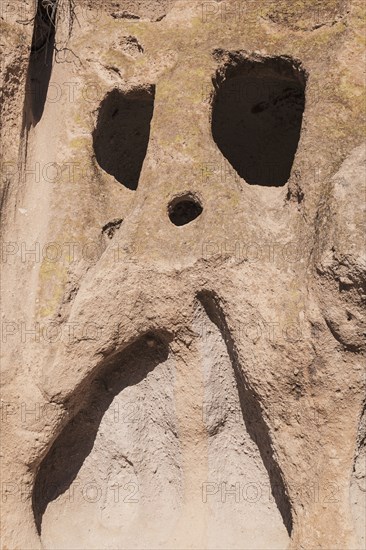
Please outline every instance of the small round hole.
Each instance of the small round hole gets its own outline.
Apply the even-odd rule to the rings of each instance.
[[[170,220],[174,225],[178,226],[182,226],[188,224],[194,220],[202,213],[203,209],[200,203],[196,197],[190,194],[188,194],[181,196],[177,197],[171,201],[168,207],[168,212]]]

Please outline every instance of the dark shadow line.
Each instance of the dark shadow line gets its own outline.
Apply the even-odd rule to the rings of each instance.
[[[98,369],[92,380],[88,381],[86,387],[78,387],[70,402],[77,403],[77,396],[82,403],[77,411],[69,411],[70,419],[52,445],[39,466],[33,489],[32,500],[33,511],[37,532],[41,535],[42,519],[48,504],[66,491],[75,479],[86,458],[92,450],[102,418],[116,396],[127,387],[135,385],[142,381],[157,365],[167,359],[169,352],[168,338],[165,333],[157,334],[150,333],[142,336],[135,342],[131,344],[121,352],[108,357]]]
[[[48,5],[45,5],[42,0],[38,0],[37,9],[34,22],[32,41],[27,74],[23,118],[23,135],[28,131],[31,126],[36,126],[41,119],[43,114],[46,102],[53,65],[53,56],[55,48],[55,36],[56,26],[57,4],[55,0]]]

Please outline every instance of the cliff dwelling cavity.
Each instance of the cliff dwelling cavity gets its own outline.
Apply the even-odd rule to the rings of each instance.
[[[148,145],[150,133],[150,125],[154,108],[155,86],[149,86],[144,88],[139,88],[126,92],[116,89],[112,90],[103,100],[99,110],[96,127],[93,133],[93,142],[96,159],[101,168],[127,188],[136,191]]]
[[[182,226],[187,224],[196,219],[201,214],[203,210],[202,206],[197,198],[192,194],[188,193],[175,198],[169,203],[168,210],[169,218],[172,223],[177,226]]]
[[[305,73],[298,62],[286,57],[275,57],[271,58],[261,57],[249,58],[238,52],[230,52],[227,56],[227,62],[217,72],[213,81],[215,88],[212,105],[212,135],[221,152],[236,171],[247,183],[275,187],[284,185],[289,178],[300,135],[303,114],[305,103]]]

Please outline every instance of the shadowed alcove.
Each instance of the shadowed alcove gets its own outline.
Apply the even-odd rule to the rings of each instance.
[[[248,58],[240,52],[230,52],[223,67],[219,68],[213,80],[215,90],[212,103],[212,135],[221,152],[242,179],[251,184],[276,187],[284,185],[289,178],[300,136],[305,100],[305,91],[306,75],[299,62],[286,57],[258,57]]]
[[[168,210],[169,218],[172,223],[177,226],[182,226],[187,224],[193,221],[201,215],[203,208],[199,200],[194,194],[190,193],[185,193],[176,197],[170,202],[168,206]]]
[[[153,115],[155,91],[155,86],[147,86],[124,92],[118,89],[114,89],[108,93],[101,103],[98,115],[96,127],[93,133],[93,144],[96,159],[101,168],[111,175],[119,182],[129,189],[136,190],[149,141],[151,120]]]

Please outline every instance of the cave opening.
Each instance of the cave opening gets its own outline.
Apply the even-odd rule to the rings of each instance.
[[[218,69],[213,80],[215,90],[212,99],[212,136],[223,155],[239,175],[249,184],[276,187],[283,186],[289,179],[300,136],[305,100],[306,73],[299,62],[287,57],[257,57],[253,59],[245,57],[239,52],[231,52],[225,65]]]
[[[186,194],[175,198],[169,203],[168,210],[169,218],[172,223],[177,226],[182,226],[187,224],[193,221],[198,217],[199,217],[203,210],[203,208],[198,199],[194,196],[190,194]]]
[[[115,89],[108,93],[101,103],[98,114],[97,123],[93,135],[93,142],[95,157],[100,167],[128,189],[133,190],[137,188],[150,137],[150,124],[152,119],[154,107],[155,85],[141,87],[125,92]]]

